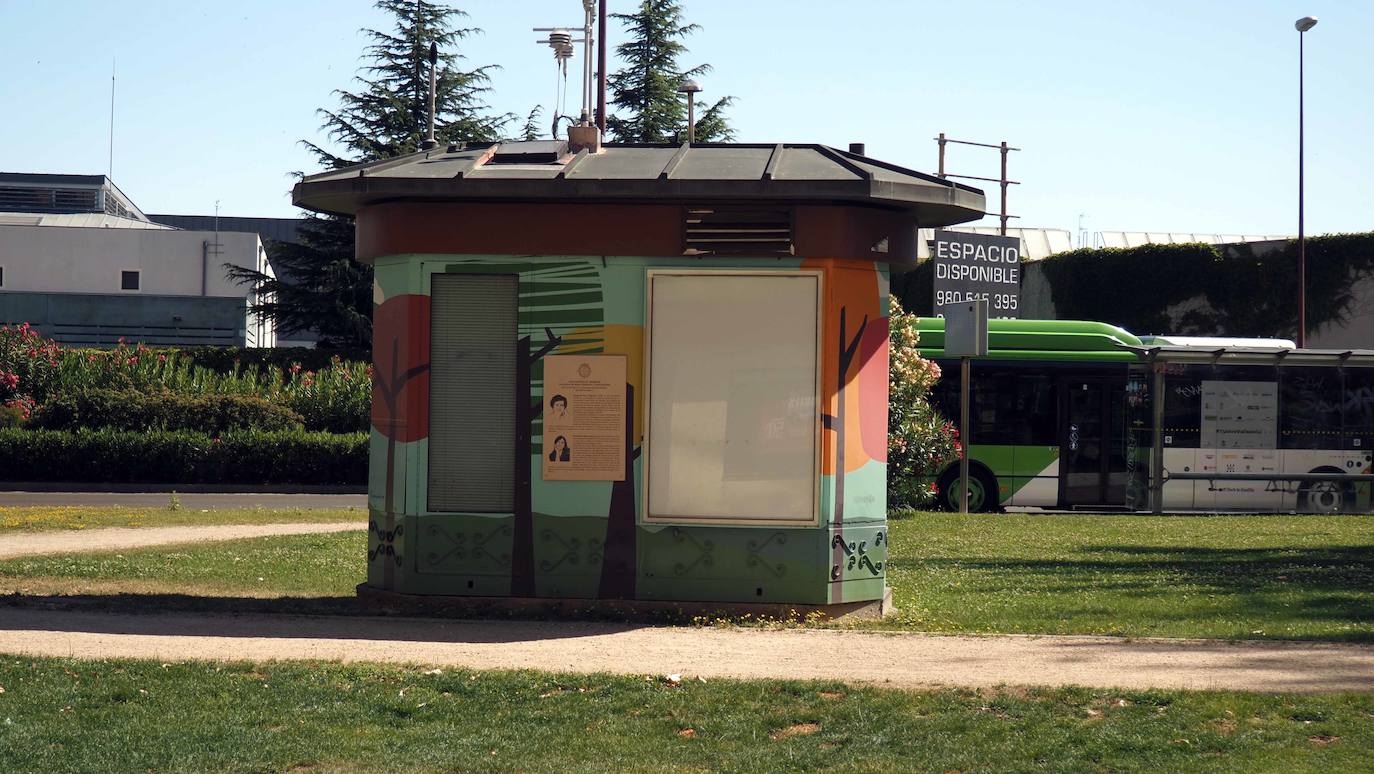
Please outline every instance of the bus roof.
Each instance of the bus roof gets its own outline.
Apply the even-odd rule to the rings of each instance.
[[[1244,365],[1374,366],[1374,350],[1296,349],[1285,340],[1233,339],[1195,339],[1179,345],[1177,337],[1137,337],[1120,327],[1098,322],[1063,320],[1017,320],[989,319],[988,324],[989,359],[1097,362],[1163,362]],[[918,349],[925,358],[941,358],[944,354],[944,318],[932,317],[918,319],[917,326],[920,335]]]
[[[1039,359],[1131,362],[1139,359],[1132,348],[1143,347],[1141,340],[1120,327],[1098,322],[1062,320],[1014,320],[990,319],[988,323],[989,357],[1005,359]],[[918,319],[917,328],[920,335],[918,347],[924,356],[937,358],[943,356],[944,338],[944,319],[936,317]]]

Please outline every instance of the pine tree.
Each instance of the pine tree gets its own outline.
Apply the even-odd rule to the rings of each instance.
[[[463,11],[423,0],[377,0],[376,7],[395,19],[392,31],[363,29],[370,42],[364,53],[356,91],[337,90],[338,109],[318,111],[323,119],[321,130],[331,142],[328,146],[307,140],[301,141],[327,170],[389,158],[418,150],[428,128],[429,47],[432,41],[439,49],[436,91],[436,138],[441,144],[463,140],[497,140],[511,116],[490,114],[484,97],[489,93],[492,64],[465,71],[459,67],[464,57],[454,49],[480,29],[454,26],[467,15]],[[266,246],[278,276],[274,278],[252,270],[225,265],[230,278],[253,287],[260,294],[252,309],[274,321],[280,334],[312,329],[319,332],[322,346],[371,347],[372,269],[355,261],[352,218],[311,215],[299,231],[300,244],[271,242]]]
[[[541,135],[541,128],[538,123],[542,114],[542,105],[536,105],[527,116],[519,134],[519,139],[526,141],[532,141],[539,140]]]
[[[608,133],[615,142],[673,143],[685,129],[687,105],[677,90],[685,78],[705,75],[712,67],[706,63],[686,70],[679,70],[678,58],[689,51],[680,40],[700,29],[699,25],[683,23],[681,5],[673,0],[641,0],[637,13],[612,15],[623,23],[630,40],[615,49],[626,66],[608,77],[611,103],[622,112],[607,117]],[[695,137],[697,141],[728,141],[735,137],[723,112],[735,99],[726,96],[712,104],[700,103]]]

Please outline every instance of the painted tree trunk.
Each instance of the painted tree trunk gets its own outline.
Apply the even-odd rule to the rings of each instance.
[[[603,562],[598,598],[607,599],[631,599],[635,597],[636,563],[636,510],[634,464],[641,450],[634,447],[634,387],[627,384],[625,420],[625,479],[613,483],[608,516],[607,531],[603,547]]]
[[[847,310],[842,305],[839,315],[839,357],[838,380],[836,393],[838,406],[832,424],[836,434],[836,450],[834,471],[835,481],[835,503],[832,515],[834,534],[831,541],[832,583],[830,589],[830,603],[842,602],[842,587],[838,582],[842,578],[845,555],[843,528],[844,521],[846,458],[846,386],[849,370],[868,323],[869,316],[865,315],[852,340],[847,335]]]

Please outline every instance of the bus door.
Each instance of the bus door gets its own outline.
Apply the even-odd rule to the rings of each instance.
[[[1060,457],[1061,503],[1065,506],[1098,506],[1121,507],[1125,505],[1128,476],[1125,438],[1126,414],[1126,391],[1124,381],[1080,378],[1067,378],[1060,384],[1064,403]]]

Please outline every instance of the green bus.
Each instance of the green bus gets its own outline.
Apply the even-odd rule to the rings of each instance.
[[[1083,321],[989,320],[989,356],[972,361],[969,428],[960,428],[970,462],[970,510],[994,510],[1005,506],[1092,510],[1366,512],[1371,509],[1371,453],[1374,449],[1374,351],[1299,349],[1283,340],[1139,337],[1111,324]],[[931,399],[946,417],[959,418],[959,360],[944,358],[944,319],[920,319],[920,353],[940,365],[942,374]],[[958,463],[941,470],[935,481],[941,506],[958,510]]]

